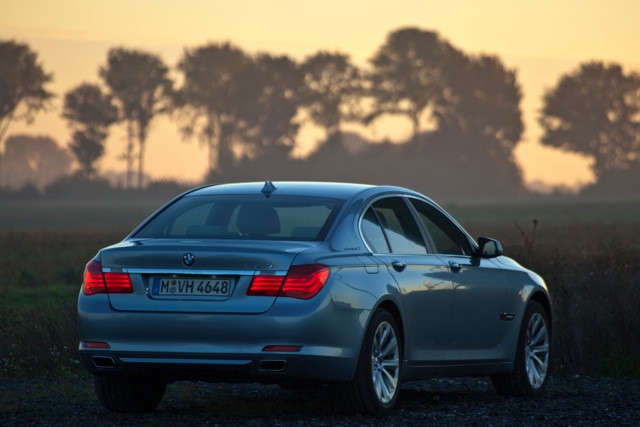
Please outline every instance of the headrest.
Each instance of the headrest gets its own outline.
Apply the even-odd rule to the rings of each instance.
[[[240,232],[247,235],[261,235],[261,236],[278,233],[280,232],[280,223],[278,215],[274,208],[266,206],[250,205],[245,205],[240,208],[236,221],[236,224]]]

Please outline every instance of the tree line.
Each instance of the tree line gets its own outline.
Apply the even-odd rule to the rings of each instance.
[[[98,70],[100,84],[81,83],[64,94],[61,114],[69,126],[68,149],[77,166],[77,177],[90,181],[99,178],[98,166],[110,131],[114,125],[123,126],[127,134],[123,158],[126,165],[125,188],[142,187],[145,174],[144,164],[150,125],[161,114],[179,123],[183,139],[197,138],[207,151],[209,170],[206,180],[307,179],[389,182],[429,191],[453,191],[461,195],[514,194],[524,191],[521,174],[513,154],[524,130],[520,105],[522,94],[516,71],[506,68],[498,56],[467,54],[435,32],[414,28],[402,28],[390,33],[364,67],[357,67],[345,53],[320,51],[298,62],[286,55],[250,54],[229,42],[211,43],[185,49],[174,69],[180,77],[172,81],[170,67],[156,54],[122,47],[110,49],[104,64]],[[556,86],[545,93],[539,121],[544,131],[542,144],[591,156],[598,181],[624,179],[640,169],[640,74],[626,73],[619,64],[589,62],[562,76]],[[53,94],[45,88],[53,79],[27,44],[0,40],[0,160],[20,152],[21,140],[5,139],[11,121],[32,120],[37,113],[51,109]],[[362,136],[344,132],[345,124],[351,122],[369,126],[388,115],[406,117],[411,124],[411,136],[405,144],[366,141]],[[306,159],[291,158],[302,123],[311,122],[325,131],[324,143]]]

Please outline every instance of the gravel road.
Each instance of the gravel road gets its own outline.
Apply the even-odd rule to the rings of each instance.
[[[583,426],[640,425],[640,378],[551,377],[545,397],[534,401],[501,397],[495,394],[488,379],[440,379],[403,384],[398,404],[392,415],[382,418],[340,415],[336,413],[329,388],[319,387],[312,389],[284,389],[276,385],[236,384],[175,383],[169,386],[163,400],[153,414],[111,414],[101,407],[94,395],[90,377],[78,379],[54,380],[0,380],[0,425],[65,426],[225,426],[229,425],[264,426],[462,426]]]

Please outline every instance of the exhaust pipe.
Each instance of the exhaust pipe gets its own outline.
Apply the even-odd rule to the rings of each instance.
[[[281,372],[286,369],[287,363],[285,360],[259,360],[258,370],[261,372]]]
[[[93,356],[92,359],[95,366],[100,369],[111,369],[115,368],[116,364],[114,359],[112,357],[108,356]]]

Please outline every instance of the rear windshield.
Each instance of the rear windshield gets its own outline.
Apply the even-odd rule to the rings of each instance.
[[[314,241],[323,240],[340,208],[343,201],[331,199],[304,197],[278,197],[274,195],[269,198],[261,196],[189,196],[177,201],[154,218],[133,236],[137,238],[182,238],[205,239],[245,239]]]

